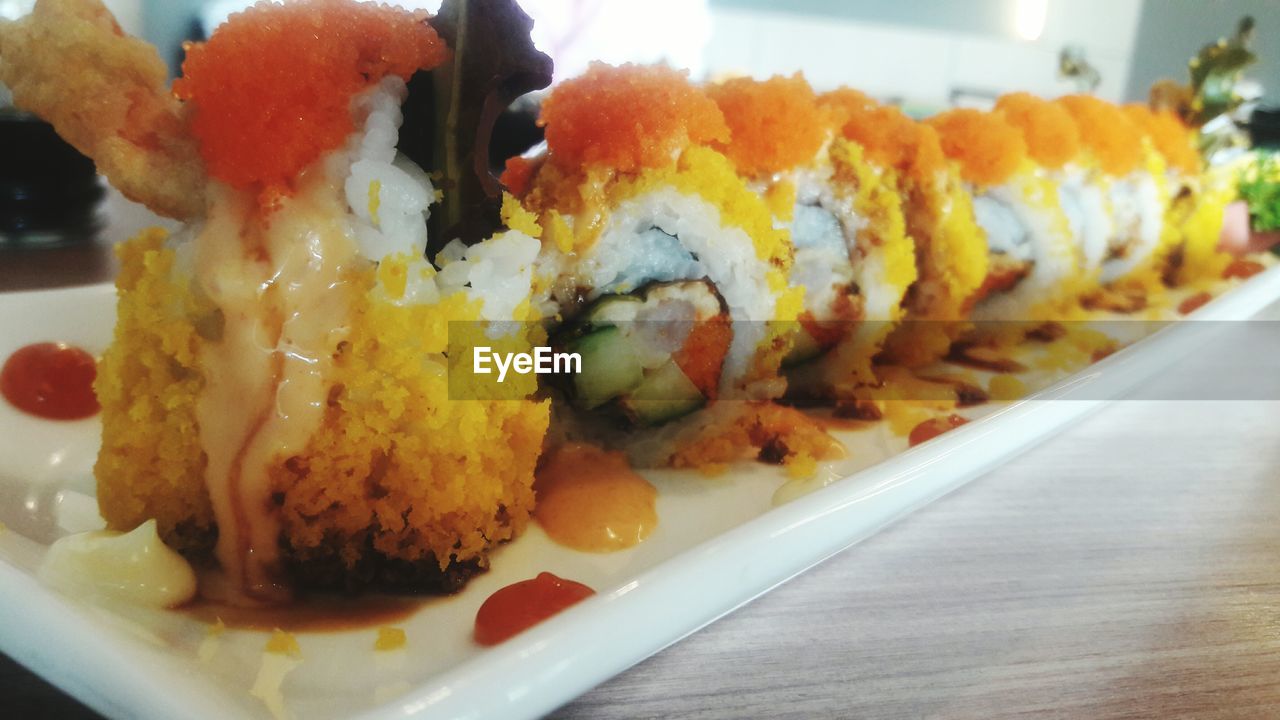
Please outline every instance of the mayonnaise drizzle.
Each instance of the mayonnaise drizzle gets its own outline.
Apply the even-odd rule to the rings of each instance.
[[[345,289],[346,270],[356,257],[356,247],[347,223],[342,188],[317,170],[302,174],[298,191],[270,213],[260,212],[253,199],[221,187],[213,191],[209,220],[196,238],[196,280],[225,317],[221,340],[203,344],[200,361],[207,380],[196,408],[202,446],[207,456],[205,478],[219,532],[216,553],[231,585],[250,600],[284,600],[290,595],[280,576],[279,546],[280,520],[273,500],[270,469],[301,452],[324,417],[333,354],[348,330],[349,291]]]

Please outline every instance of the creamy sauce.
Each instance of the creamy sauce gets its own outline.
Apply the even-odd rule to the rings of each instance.
[[[278,540],[281,526],[272,501],[270,469],[284,459],[301,452],[323,418],[328,390],[327,380],[335,348],[346,333],[349,293],[345,287],[346,270],[356,257],[356,247],[346,225],[342,189],[317,173],[303,175],[298,192],[269,215],[259,213],[252,199],[216,189],[209,220],[197,238],[197,282],[226,317],[221,341],[204,343],[200,356],[207,380],[197,407],[202,446],[208,456],[205,477],[219,531],[217,556],[239,598],[227,600],[282,601],[290,594],[280,579]]]
[[[637,545],[650,535],[658,522],[655,504],[657,489],[632,470],[622,453],[605,451],[594,446],[582,444],[568,444],[557,449],[546,459],[537,474],[535,519],[551,538],[561,545],[587,552],[612,552]]]
[[[185,559],[160,540],[154,520],[149,520],[128,533],[109,531],[95,531],[75,534],[57,540],[50,548],[38,572],[42,582],[72,596],[109,598],[146,606],[164,608],[182,605],[195,596],[197,585],[196,575]]]

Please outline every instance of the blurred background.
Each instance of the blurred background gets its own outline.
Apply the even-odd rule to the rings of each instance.
[[[593,59],[613,63],[662,61],[688,70],[697,81],[746,74],[762,78],[801,71],[819,91],[847,84],[922,117],[953,105],[985,107],[1006,91],[1024,90],[1047,96],[1090,90],[1111,101],[1144,101],[1153,82],[1165,78],[1187,85],[1189,60],[1209,44],[1235,35],[1242,17],[1252,16],[1255,30],[1238,47],[1250,47],[1259,60],[1226,82],[1235,108],[1222,131],[1236,139],[1236,126],[1248,128],[1254,145],[1280,147],[1280,112],[1257,109],[1280,105],[1280,0],[787,0],[518,0],[535,21],[534,41],[555,60],[557,81],[581,73]],[[157,219],[118,195],[96,177],[92,163],[58,139],[50,127],[10,108],[5,89],[0,88],[0,192],[0,290],[104,279],[112,274],[113,260],[105,245]],[[174,75],[180,71],[186,41],[205,39],[227,16],[250,5],[250,0],[105,0],[124,30],[155,45]],[[517,154],[539,139],[534,96],[502,118],[491,154],[497,160]],[[30,11],[35,0],[0,0],[0,18],[16,18]],[[393,0],[395,5],[435,11],[442,0]],[[499,147],[502,138],[520,141],[519,146]],[[82,277],[71,278],[65,268],[74,268]]]
[[[1027,90],[1048,96],[1074,91],[1078,86],[1060,75],[1060,59],[1065,49],[1098,72],[1097,94],[1114,101],[1145,99],[1150,84],[1163,76],[1185,81],[1187,61],[1204,45],[1232,33],[1239,18],[1248,14],[1258,21],[1254,47],[1261,60],[1248,73],[1273,106],[1280,86],[1280,0],[788,0],[523,0],[522,4],[537,21],[535,40],[556,60],[558,79],[578,73],[592,57],[614,62],[667,60],[700,78],[737,74],[761,76],[801,71],[820,89],[844,83],[924,111],[949,104],[975,104],[1009,90]],[[107,0],[125,28],[157,45],[173,70],[180,66],[182,41],[204,36],[230,13],[251,3],[240,0]],[[28,9],[34,0],[0,0],[0,16],[16,16]],[[440,0],[402,0],[397,4],[434,10]]]

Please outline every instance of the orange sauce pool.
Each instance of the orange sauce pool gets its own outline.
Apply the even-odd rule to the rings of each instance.
[[[96,360],[91,354],[79,348],[65,344],[48,342],[29,345],[14,352],[6,361],[0,373],[0,394],[18,409],[35,416],[52,420],[76,420],[90,417],[98,413],[100,408],[92,387],[96,374]]]
[[[560,447],[551,453],[538,471],[535,486],[537,502],[534,518],[554,541],[569,548],[589,552],[611,552],[635,546],[649,536],[658,523],[655,505],[657,489],[632,470],[623,453],[606,451],[591,445],[572,443]]]
[[[496,645],[549,618],[569,607],[595,594],[593,589],[583,584],[561,578],[548,572],[542,572],[535,578],[518,582],[500,589],[488,598],[478,610],[475,621],[474,638],[478,644],[486,646]]]
[[[1191,313],[1203,306],[1214,298],[1209,292],[1201,292],[1189,297],[1180,303],[1177,309],[1180,314],[1186,315]]]
[[[909,433],[909,446],[914,447],[969,422],[965,418],[953,414],[948,416],[930,419],[919,424]]]

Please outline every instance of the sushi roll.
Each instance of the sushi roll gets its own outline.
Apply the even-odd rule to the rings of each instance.
[[[917,276],[906,292],[903,302],[905,320],[890,333],[882,350],[883,361],[913,367],[928,365],[946,355],[953,341],[965,333],[970,306],[987,274],[988,258],[984,239],[974,217],[972,203],[955,166],[945,158],[937,131],[910,118],[896,108],[884,105],[855,90],[846,88],[823,94],[818,101],[833,113],[838,135],[862,148],[872,165],[883,169],[890,184],[896,188],[904,215],[907,236],[913,241]]]
[[[1166,162],[1137,124],[1118,106],[1089,95],[1069,95],[1054,101],[1071,115],[1078,128],[1083,150],[1079,162],[1087,175],[1086,181],[1103,193],[1107,205],[1110,232],[1100,254],[1092,246],[1085,262],[1090,270],[1096,269],[1098,280],[1110,293],[1101,296],[1101,304],[1122,310],[1135,310],[1145,305],[1151,292],[1158,291],[1160,272],[1172,248],[1174,233],[1166,232],[1165,213],[1171,196],[1166,173]]]
[[[1080,132],[1073,118],[1061,104],[1025,92],[1005,94],[996,101],[995,110],[1005,121],[1019,130],[1027,147],[1029,157],[1057,188],[1058,200],[1067,221],[1071,235],[1077,243],[1082,264],[1082,289],[1086,290],[1100,281],[1100,270],[1109,240],[1114,233],[1107,195],[1101,184],[1093,181],[1091,169],[1081,162],[1082,144]]]
[[[1207,170],[1196,141],[1197,133],[1169,110],[1154,110],[1143,104],[1123,105],[1124,112],[1144,134],[1151,147],[1162,159],[1166,169],[1164,179],[1168,201],[1165,211],[1164,232],[1169,235],[1163,243],[1167,249],[1157,263],[1165,283],[1170,285],[1196,278],[1219,278],[1233,258],[1217,249],[1227,204],[1234,198],[1230,171],[1224,174]]]
[[[871,361],[902,312],[903,295],[916,277],[914,249],[908,237],[896,185],[891,171],[870,161],[862,147],[834,133],[833,111],[820,105],[812,89],[800,75],[759,81],[744,77],[708,87],[708,92],[724,113],[730,129],[729,141],[715,145],[733,162],[750,187],[769,203],[775,224],[787,230],[794,256],[789,281],[805,290],[803,311],[793,333],[793,348],[785,361],[791,397],[848,405],[859,387],[876,383]]]
[[[938,131],[945,154],[957,163],[988,250],[988,267],[982,286],[971,299],[973,319],[984,321],[1041,321],[1061,319],[1080,274],[1080,253],[1060,202],[1057,186],[1035,165],[1021,131],[997,113],[958,108],[927,119],[926,123]]]
[[[117,326],[97,374],[104,435],[95,470],[100,508],[110,528],[125,531],[154,518],[164,540],[199,565],[219,567],[221,580],[201,588],[221,600],[250,603],[286,601],[296,589],[373,587],[450,592],[487,565],[488,551],[526,526],[533,508],[533,473],[549,420],[548,403],[532,399],[533,381],[511,387],[511,400],[451,402],[447,378],[448,323],[527,320],[537,240],[517,230],[501,233],[467,249],[447,276],[425,260],[427,218],[440,194],[423,168],[396,150],[408,80],[445,62],[451,53],[423,14],[346,0],[260,4],[232,17],[204,43],[191,46],[174,91],[183,104],[159,119],[135,118],[133,132],[166,132],[197,149],[198,206],[180,209],[188,223],[172,235],[152,229],[121,246]],[[124,44],[135,53],[138,42],[120,35],[97,3],[42,2],[30,19],[2,29],[6,50],[14,37],[60,31],[46,24],[66,17],[39,10],[76,4],[87,11],[61,61],[84,65]],[[51,109],[54,121],[78,108],[113,102],[114,83],[104,83],[88,95]],[[162,189],[139,194],[169,210],[164,178],[151,178]],[[7,70],[23,74],[22,60],[6,55]],[[140,144],[130,152],[164,151]]]
[[[826,436],[803,424],[780,428],[772,401],[786,389],[779,367],[792,346],[787,330],[803,310],[803,290],[788,286],[794,256],[785,229],[776,227],[766,202],[743,182],[731,161],[711,146],[729,142],[730,130],[718,105],[682,73],[662,66],[609,66],[596,63],[583,75],[556,85],[543,104],[540,120],[546,131],[545,153],[511,161],[502,179],[520,201],[519,210],[542,228],[542,252],[536,262],[534,304],[546,319],[553,344],[581,355],[581,372],[563,379],[555,424],[561,437],[623,449],[636,465],[713,467],[769,446],[771,460],[793,462],[813,456],[812,444]]]

